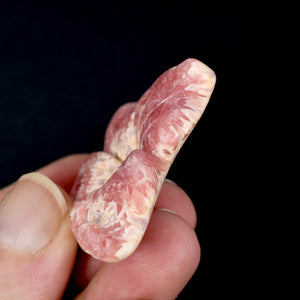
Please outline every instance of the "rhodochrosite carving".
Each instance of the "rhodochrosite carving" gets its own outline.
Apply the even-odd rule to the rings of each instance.
[[[75,182],[71,194],[74,204],[71,214],[72,229],[82,249],[96,258],[108,262],[115,262],[123,259],[130,255],[136,248],[141,240],[146,229],[156,200],[165,177],[177,153],[201,116],[207,104],[215,83],[215,76],[212,70],[202,63],[195,59],[187,59],[176,67],[171,68],[160,76],[141,98],[138,102],[129,103],[119,108],[108,125],[105,137],[104,152],[92,153],[82,167]]]

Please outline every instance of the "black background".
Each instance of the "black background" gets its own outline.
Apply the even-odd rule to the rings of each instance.
[[[252,115],[253,106],[259,107],[258,112],[270,106],[271,101],[264,90],[264,78],[267,69],[262,63],[267,54],[264,47],[268,36],[265,20],[259,6],[252,1],[186,1],[26,1],[22,2],[0,1],[0,187],[7,185],[24,173],[32,171],[52,161],[68,154],[102,150],[105,129],[112,115],[120,105],[130,101],[136,101],[162,72],[190,57],[197,58],[212,68],[217,76],[216,87],[206,111],[174,162],[168,177],[184,188],[194,202],[198,216],[197,233],[202,249],[202,258],[198,270],[178,299],[188,299],[188,294],[193,290],[193,299],[211,290],[211,275],[209,271],[209,255],[212,243],[219,238],[223,242],[227,232],[217,229],[229,221],[223,214],[233,206],[233,200],[237,193],[237,183],[242,181],[248,158],[247,148],[256,149],[248,141],[253,134],[252,130],[260,119],[260,114]],[[220,242],[220,248],[212,251],[220,251],[229,246]]]

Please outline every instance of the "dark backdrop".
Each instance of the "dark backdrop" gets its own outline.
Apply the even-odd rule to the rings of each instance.
[[[209,268],[209,258],[212,242],[220,238],[224,241],[223,221],[229,221],[226,217],[220,218],[223,209],[231,206],[232,197],[236,192],[236,178],[242,176],[241,171],[248,157],[243,151],[244,147],[243,138],[249,135],[249,127],[244,121],[254,105],[269,106],[269,99],[264,95],[263,84],[264,67],[260,64],[263,58],[261,53],[266,37],[265,25],[258,6],[252,1],[167,1],[26,1],[22,2],[0,1],[0,168],[0,187],[4,186],[15,180],[22,174],[36,169],[67,154],[102,150],[105,129],[112,115],[119,106],[129,101],[136,101],[162,72],[189,57],[197,58],[212,68],[217,76],[216,87],[206,111],[172,166],[169,177],[185,189],[195,203],[198,215],[197,234],[202,247],[202,257],[199,269],[178,299],[188,299],[188,293],[193,290],[193,300],[212,289]],[[230,245],[219,243],[220,248],[212,250],[221,252]]]

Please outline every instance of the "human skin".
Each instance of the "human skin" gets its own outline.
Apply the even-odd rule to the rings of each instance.
[[[158,195],[170,167],[185,141],[201,117],[213,91],[216,79],[214,72],[207,66],[196,59],[190,58],[164,72],[141,97],[138,102],[127,103],[119,108],[109,123],[105,135],[104,152],[96,152],[91,155],[81,169],[70,196],[74,202],[74,206],[71,212],[71,223],[73,232],[82,249],[97,259],[109,262],[117,262],[126,258],[132,254],[142,239],[151,216]]]
[[[80,185],[74,184],[75,179],[88,154],[74,155],[63,158],[48,165],[35,172],[23,175],[16,183],[0,190],[0,299],[60,299],[71,279],[81,290],[76,299],[175,299],[195,272],[200,260],[200,246],[195,233],[196,215],[192,202],[185,192],[177,185],[164,179],[171,164],[183,143],[202,114],[214,86],[215,78],[211,69],[191,58],[179,66],[178,70],[173,68],[159,79],[141,99],[134,114],[135,120],[130,130],[122,133],[122,126],[117,130],[119,122],[112,122],[105,143],[105,161],[124,160],[120,168],[104,168],[104,173],[121,183],[122,188],[113,191],[104,177],[103,188],[113,204],[116,195],[133,188],[139,208],[143,207],[143,193],[151,195],[151,203],[146,225],[135,246],[128,254],[119,256],[95,256],[97,259],[78,249],[78,236],[74,237],[70,220],[70,212],[75,206],[70,197],[71,187],[79,186],[79,195],[86,191],[83,184],[85,176],[79,178]],[[137,132],[138,144],[127,139],[128,133]],[[164,126],[157,123],[160,118],[163,123],[173,124],[166,131],[161,131]],[[85,202],[80,202],[78,208],[86,210]],[[146,181],[146,186],[135,187],[135,181],[139,184]],[[91,202],[91,207],[97,212],[99,208]],[[84,165],[82,174],[89,169],[89,165]],[[173,116],[175,102],[178,109]],[[152,187],[155,194],[148,190],[148,186]],[[93,237],[86,235],[95,245]],[[159,98],[166,91],[168,96]],[[102,172],[95,182],[103,177]],[[141,172],[143,176],[133,177]],[[80,216],[81,210],[74,210]],[[98,220],[96,214],[91,220]],[[130,211],[126,211],[126,216],[130,215]],[[116,157],[111,160],[111,153]],[[125,120],[122,112],[121,120]],[[167,81],[168,76],[173,80]],[[85,197],[90,194],[81,194]]]
[[[0,231],[0,299],[60,299],[67,285],[72,279],[82,290],[77,299],[174,299],[184,287],[197,268],[200,258],[200,246],[195,233],[196,215],[192,202],[185,192],[177,185],[165,180],[157,201],[147,230],[142,241],[136,250],[128,259],[112,264],[97,260],[82,251],[77,252],[78,245],[72,233],[69,220],[69,211],[65,213],[58,224],[58,229],[48,244],[35,253],[29,254],[19,248],[8,247],[1,242],[1,227]],[[88,154],[80,154],[62,158],[42,168],[38,172],[48,177],[60,190],[69,210],[73,207],[69,197],[69,192],[80,167]],[[4,199],[5,194],[17,186],[22,187],[18,182],[0,190],[0,201]],[[36,212],[32,212],[27,218],[34,218]],[[29,192],[35,193],[34,186]]]

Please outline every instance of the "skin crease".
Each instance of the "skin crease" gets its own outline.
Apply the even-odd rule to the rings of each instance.
[[[184,220],[189,224],[195,230],[197,218],[195,210],[191,200],[183,190],[178,186],[166,180],[163,186],[155,206],[154,211],[159,210],[165,211],[168,214],[173,212]],[[86,287],[89,282],[103,264],[103,262],[96,259],[82,251],[79,251],[77,260],[74,269],[79,271],[75,273],[80,275],[74,277],[78,285],[82,288]],[[186,199],[185,205],[182,205],[182,199]],[[79,273],[81,269],[85,269],[85,273]],[[167,211],[168,209],[172,209],[172,212]]]
[[[127,259],[118,263],[110,264],[97,261],[85,253],[79,252],[76,257],[77,244],[71,231],[68,217],[64,217],[60,228],[50,244],[37,255],[31,258],[22,255],[0,247],[0,295],[7,295],[2,299],[55,299],[59,299],[63,293],[70,276],[80,287],[85,288],[77,299],[174,299],[184,287],[197,268],[200,258],[200,246],[194,231],[196,220],[196,213],[191,201],[184,191],[178,186],[170,182],[166,181],[163,186],[147,230],[141,243],[135,252]],[[73,155],[58,160],[37,171],[47,176],[59,185],[69,206],[72,206],[68,194],[71,186],[81,165],[86,158],[87,154]],[[0,200],[10,188],[11,190],[12,186],[0,190]],[[118,281],[118,290],[114,287]],[[160,209],[172,210],[172,212]],[[137,283],[140,288],[136,289]],[[168,284],[171,280],[173,284]]]
[[[177,154],[202,115],[213,91],[216,79],[214,72],[206,65],[195,59],[190,58],[161,74],[136,103],[127,103],[116,111],[108,125],[105,137],[104,148],[105,154],[101,152],[93,153],[79,173],[71,193],[74,204],[70,215],[72,228],[78,242],[82,249],[97,259],[109,262],[117,262],[126,258],[133,253],[143,237],[159,192],[170,167]],[[115,157],[117,162],[104,164],[108,160],[107,156]],[[98,160],[93,159],[97,154]]]
[[[153,213],[152,218],[144,238],[137,251],[132,254],[128,259],[122,261],[117,264],[104,264],[91,281],[89,285],[78,299],[97,299],[96,289],[103,295],[103,299],[175,299],[187,282],[182,281],[181,275],[188,279],[190,270],[195,271],[194,259],[200,260],[200,256],[194,236],[195,235],[186,222],[172,213],[158,210]],[[103,273],[109,274],[107,278],[113,277],[116,281],[103,280]],[[118,282],[118,290],[116,290],[115,282]],[[170,282],[172,282],[172,287],[170,290]]]
[[[140,134],[138,149],[124,150],[128,155],[123,167],[111,175],[111,179],[116,178],[122,183],[124,174],[132,180],[132,167],[136,162],[126,165],[127,161],[135,155],[142,161],[144,168],[137,178],[155,178],[154,182],[150,182],[150,187],[156,184],[161,192],[156,203],[144,236],[145,227],[134,227],[144,229],[139,236],[143,239],[134,252],[126,259],[113,263],[98,262],[83,251],[77,255],[77,242],[71,230],[69,212],[73,206],[69,196],[70,191],[80,167],[86,158],[86,154],[69,156],[54,162],[37,171],[47,176],[54,182],[35,173],[36,178],[44,178],[57,194],[51,196],[35,192],[43,187],[27,183],[27,189],[23,189],[20,183],[9,196],[2,212],[1,241],[5,244],[0,246],[0,299],[61,299],[70,278],[83,290],[75,299],[175,299],[193,275],[200,261],[200,246],[195,232],[196,216],[194,206],[186,193],[173,183],[163,181],[170,164],[194,126],[201,116],[212,92],[215,81],[214,73],[206,66],[193,59],[188,59],[177,67],[169,70],[170,80],[166,81],[163,75],[141,98],[133,125]],[[24,226],[31,219],[30,213],[33,208],[33,214],[44,211],[47,221],[56,230],[49,236],[43,234],[32,235],[32,239],[26,240],[27,234],[35,233],[35,229],[49,228],[42,214],[38,215],[39,225],[33,229]],[[32,246],[47,238],[47,244],[33,254],[24,251],[22,244],[6,244],[6,240],[19,241],[11,238],[10,232],[14,232],[16,227],[16,233]],[[160,107],[159,113],[165,118],[173,118],[171,107],[175,102],[181,113],[174,124],[166,127],[160,125],[156,108]],[[54,201],[65,208],[63,216],[49,214],[48,207],[52,207]],[[147,188],[140,179],[141,191],[137,189],[131,195],[125,187],[129,200],[137,195],[138,200]],[[0,191],[0,200],[13,187],[12,185]],[[137,240],[130,227],[128,243]],[[113,260],[129,253],[120,248],[116,251],[122,250],[120,255],[116,252]],[[110,186],[103,190],[111,199]],[[108,256],[97,256],[106,259],[110,254],[112,248],[107,246]],[[162,95],[166,95],[164,105],[160,108]],[[110,232],[118,232],[107,230],[109,239],[114,240]],[[87,228],[93,230],[95,224],[88,224]],[[103,249],[97,242],[96,246],[101,253]],[[17,209],[20,204],[29,209]],[[80,212],[87,213],[83,204]],[[138,210],[144,206],[138,202]],[[148,99],[149,94],[153,98],[149,103]],[[143,122],[150,119],[158,122]],[[39,206],[30,206],[33,201]],[[150,199],[154,198],[150,188]],[[118,248],[120,240],[115,239]],[[25,227],[25,235],[20,235]],[[120,202],[125,199],[119,195]],[[34,243],[37,235],[39,242]],[[130,214],[121,214],[127,218]],[[26,196],[29,202],[26,207]],[[77,201],[73,210],[76,211]],[[3,232],[9,227],[9,232]],[[18,247],[14,250],[8,247]],[[159,178],[159,171],[163,176]],[[17,216],[11,219],[10,215]],[[54,184],[58,185],[60,192]]]

